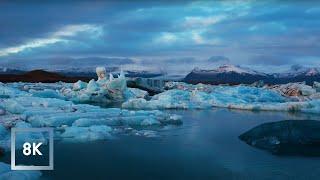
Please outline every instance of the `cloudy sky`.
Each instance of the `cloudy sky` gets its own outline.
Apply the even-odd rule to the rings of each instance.
[[[48,2],[32,1],[0,1],[0,66],[15,68],[52,68],[89,67],[98,65],[115,66],[136,69],[150,68],[166,70],[188,71],[189,69],[197,66],[210,69],[218,64],[231,63],[264,70],[275,70],[295,64],[300,64],[312,66],[320,66],[320,2],[308,1],[281,0],[277,1],[268,0],[210,1],[138,1],[80,1],[72,2],[62,1]]]

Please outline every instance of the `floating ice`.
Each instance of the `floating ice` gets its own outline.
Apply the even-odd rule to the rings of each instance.
[[[269,88],[277,91],[281,94],[285,96],[308,96],[312,95],[316,93],[316,89],[312,87],[305,84],[305,82],[301,83],[291,83],[279,85],[275,85],[267,88]]]
[[[118,77],[114,78],[112,74],[109,75],[109,79],[106,78],[106,73],[104,67],[98,67],[96,70],[98,76],[98,80],[96,82],[93,78],[87,85],[87,83],[80,81],[73,84],[73,88],[62,88],[60,91],[60,95],[66,98],[75,102],[86,103],[95,102],[102,103],[121,102],[127,100],[131,98],[144,98],[148,95],[146,91],[131,88],[127,88],[125,75],[122,71]],[[59,97],[57,98],[64,99]]]
[[[104,139],[108,138],[112,135],[114,130],[120,127],[129,127],[142,129],[151,126],[165,126],[169,124],[181,124],[181,117],[158,111],[134,111],[116,108],[104,108],[87,104],[74,104],[73,102],[55,98],[39,97],[37,95],[26,92],[22,93],[16,88],[11,88],[10,91],[7,91],[8,87],[3,86],[6,90],[6,92],[13,92],[20,93],[20,97],[14,96],[10,98],[0,98],[1,106],[2,110],[6,112],[5,115],[1,115],[0,122],[2,135],[5,129],[9,129],[13,127],[55,127],[57,135],[61,134],[61,138],[66,138],[70,140],[74,139],[76,141],[100,139]],[[23,137],[39,140],[39,141],[44,139],[41,135],[27,134]],[[71,132],[80,132],[84,134],[79,137],[70,137]],[[7,141],[1,141],[0,147],[5,148]],[[107,128],[108,130],[106,134],[100,134]],[[34,92],[30,88],[29,91]]]
[[[303,90],[305,95],[310,95],[308,99],[304,101],[299,101],[295,99],[283,96],[282,94],[276,91],[268,89],[245,86],[241,85],[237,86],[221,86],[199,85],[191,85],[183,83],[171,83],[168,89],[175,88],[154,96],[150,101],[141,98],[131,99],[122,104],[122,108],[133,109],[203,109],[215,107],[220,107],[236,109],[251,110],[285,111],[312,113],[320,114],[320,99],[312,99],[313,96],[317,94],[307,86]]]
[[[23,96],[27,94],[28,93],[19,90],[15,88],[9,87],[4,84],[0,82],[0,98],[7,98],[14,97]]]
[[[316,91],[316,92],[320,92],[320,83],[318,82],[314,82],[313,87]]]
[[[22,149],[24,141],[25,142],[41,142],[44,144],[46,144],[47,143],[48,135],[46,136],[41,132],[16,132],[16,140],[15,138],[16,149]],[[19,121],[15,126],[15,128],[32,128],[31,124],[25,122]]]
[[[98,77],[98,81],[105,80],[106,78],[106,69],[103,67],[97,67],[96,69],[96,73]]]
[[[284,102],[285,98],[275,92],[268,90],[250,87],[243,86],[233,87],[222,86],[222,87],[217,86],[215,89],[211,89],[209,93],[197,90],[187,91],[189,90],[182,90],[172,89],[154,96],[150,101],[143,99],[133,99],[129,100],[123,104],[123,108],[144,109],[200,109],[209,108],[213,106],[220,107],[227,107],[233,104],[241,104],[245,103],[247,104],[259,102],[263,103],[266,102]]]
[[[9,164],[7,164],[0,162],[0,180],[34,180],[39,179],[41,175],[42,175],[40,171],[12,171]]]
[[[112,130],[113,129],[109,127],[104,125],[98,125],[100,126],[81,127],[68,127],[66,128],[64,133],[61,134],[61,138],[62,137],[66,140],[70,140],[70,137],[72,141],[81,142],[90,141],[101,140],[111,138],[111,134],[110,133]]]
[[[44,98],[53,98],[65,100],[70,100],[77,103],[97,103],[106,104],[116,102],[122,102],[132,98],[144,98],[148,96],[148,92],[139,89],[131,88],[127,88],[126,78],[122,70],[120,74],[116,79],[111,73],[108,80],[106,77],[105,69],[101,67],[97,69],[98,80],[96,81],[93,79],[87,83],[80,80],[73,84],[60,82],[58,83],[11,83],[7,85],[3,84],[0,84],[0,98],[6,98],[26,96],[32,96]]]
[[[76,91],[80,91],[79,90],[87,88],[87,83],[80,80],[77,81],[77,82],[73,84],[73,86],[72,90]]]
[[[50,98],[65,99],[65,97],[60,94],[58,90],[49,89],[39,90],[34,90],[32,89],[28,91],[33,95],[33,96],[46,98]]]
[[[86,91],[90,93],[94,93],[100,89],[98,85],[94,79],[93,79],[91,80],[90,80],[87,86]]]

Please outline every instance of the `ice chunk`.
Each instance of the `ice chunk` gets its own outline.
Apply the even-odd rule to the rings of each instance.
[[[303,83],[291,83],[279,85],[275,85],[268,88],[275,90],[279,92],[285,96],[309,96],[315,93],[316,93],[316,89],[314,89],[310,86],[306,85],[304,81]]]
[[[158,135],[156,131],[148,130],[141,130],[134,133],[136,134],[134,135],[147,137],[151,138],[158,137]]]
[[[6,164],[2,162],[0,162],[0,179],[3,180],[34,180],[39,179],[42,174],[40,171],[12,171],[9,164]]]
[[[32,89],[28,91],[33,95],[33,96],[46,98],[50,98],[65,99],[65,97],[60,94],[59,91],[51,89],[38,90],[34,90]]]
[[[47,142],[48,136],[44,136],[42,132],[16,132],[16,140],[15,138],[16,148],[18,149],[22,149],[24,141],[25,142],[41,142],[44,144],[48,143]],[[16,128],[32,128],[31,124],[24,122],[18,122],[15,127]]]
[[[94,79],[90,80],[87,86],[86,90],[89,92],[94,92],[99,90],[99,86],[98,85]]]
[[[83,127],[88,127],[94,125],[104,125],[113,124],[112,121],[110,121],[104,118],[94,119],[84,118],[80,118],[73,122],[72,126]]]
[[[107,139],[111,138],[111,134],[110,133],[112,130],[113,129],[109,127],[104,125],[98,125],[100,126],[81,127],[68,127],[66,128],[64,133],[61,134],[61,138],[62,137],[66,140],[70,139],[70,137],[72,141],[76,141],[81,142],[91,141]]]
[[[143,126],[145,126],[158,125],[162,124],[160,122],[153,118],[149,118],[151,117],[144,119],[143,119],[141,123],[139,124]]]
[[[313,85],[313,88],[317,91],[315,92],[320,92],[320,83],[315,81]]]
[[[125,90],[125,93],[126,99],[139,98],[147,98],[148,96],[148,92],[146,91],[135,88],[128,88],[126,92]]]
[[[203,92],[189,85],[188,84],[188,88],[184,88],[187,90],[173,89],[156,95],[149,101],[140,98],[136,99],[131,99],[121,105],[123,108],[134,109],[202,109],[216,107],[221,107],[237,109],[252,110],[286,111],[294,111],[320,114],[320,100],[315,99],[306,101],[297,102],[283,96],[275,91],[267,89],[245,86],[213,86],[209,88],[205,88]]]
[[[103,67],[97,67],[96,69],[96,73],[98,77],[98,81],[103,80],[107,79],[106,78],[106,69]]]
[[[78,91],[84,89],[87,87],[87,83],[80,80],[77,81],[77,82],[73,84],[73,89],[71,90]]]
[[[122,70],[118,78],[114,78],[111,73],[108,80],[105,76],[106,73],[104,67],[98,67],[96,70],[98,77],[98,82],[93,79],[86,85],[84,82],[79,81],[73,85],[73,89],[67,88],[62,88],[59,93],[66,98],[75,102],[79,102],[83,103],[94,102],[102,103],[121,102],[129,98],[136,97],[141,97],[145,95],[145,92],[137,90],[131,89],[127,89],[127,85],[125,76]]]
[[[24,96],[28,94],[28,93],[21,91],[15,88],[9,87],[4,84],[0,82],[0,98],[8,98],[13,97]]]
[[[85,104],[75,104],[69,101],[53,98],[47,98],[32,96],[29,92],[24,96],[7,99],[1,99],[1,105],[9,112],[4,115],[6,121],[0,121],[1,124],[7,128],[16,127],[53,127],[57,129],[56,133],[60,132],[64,130],[62,138],[72,132],[85,133],[79,137],[68,137],[67,139],[72,141],[72,139],[79,141],[83,139],[89,140],[110,138],[110,134],[112,134],[114,130],[113,128],[131,127],[141,130],[150,126],[155,126],[151,128],[160,128],[169,124],[181,124],[181,118],[170,114],[159,111],[132,111],[116,108],[103,108],[96,106]],[[44,134],[26,134],[22,137],[29,139],[42,141],[45,137]],[[109,133],[105,134],[99,130],[94,126],[103,127],[112,127],[110,131],[105,131]],[[1,142],[0,148],[8,147],[8,135],[7,138]],[[18,145],[20,144],[25,139],[17,138]]]
[[[3,101],[3,105],[2,105],[5,109],[7,111],[11,113],[18,114],[20,114],[24,112],[25,111],[24,107],[20,105],[17,101],[11,99],[7,99]]]

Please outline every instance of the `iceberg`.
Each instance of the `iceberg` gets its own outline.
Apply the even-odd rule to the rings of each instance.
[[[113,129],[109,127],[104,125],[92,125],[94,126],[86,127],[75,127],[77,126],[71,127],[67,127],[63,133],[61,135],[64,139],[64,140],[68,141],[71,137],[72,142],[82,142],[91,141],[102,140],[106,139],[111,138],[111,134],[110,133],[112,130]]]
[[[5,88],[5,92],[11,96],[10,98],[0,98],[0,107],[4,114],[0,116],[0,135],[2,139],[0,142],[0,147],[4,149],[8,149],[8,135],[12,127],[55,127],[56,137],[59,138],[77,141],[105,139],[109,139],[119,128],[127,127],[136,128],[140,130],[147,129],[152,126],[155,126],[160,128],[167,125],[178,125],[182,123],[180,116],[170,114],[156,110],[150,111],[146,111],[142,110],[138,111],[116,108],[100,108],[102,107],[86,104],[76,104],[70,101],[57,98],[45,97],[39,97],[34,94],[11,87],[9,88],[5,85],[0,86],[0,91]],[[27,134],[23,137],[41,141],[44,141],[44,136],[40,134]],[[76,137],[77,133],[83,135]],[[15,93],[21,96],[14,96]],[[143,92],[141,96],[145,95]],[[106,133],[101,133],[103,131]]]
[[[128,88],[126,78],[123,71],[121,71],[118,77],[114,77],[114,75],[110,74],[108,79],[104,67],[97,67],[96,71],[98,78],[97,82],[94,78],[87,83],[80,80],[73,84],[60,82],[58,83],[14,83],[4,84],[0,83],[0,98],[6,98],[26,96],[31,96],[45,98],[53,98],[72,101],[76,103],[93,103],[108,104],[116,102],[123,102],[129,99],[134,98],[144,98],[148,97],[148,92],[146,91],[134,88]]]
[[[16,145],[16,149],[22,149],[24,141],[25,142],[42,142],[43,144],[47,144],[48,136],[44,135],[46,133],[38,132],[16,132],[16,137],[15,141]],[[32,128],[31,124],[22,121],[18,121],[20,122],[16,123],[15,128]]]
[[[201,91],[197,89],[188,90],[173,89],[156,95],[149,101],[139,98],[135,99],[131,99],[126,102],[122,105],[123,108],[142,109],[204,109],[214,107],[228,107],[232,105],[244,104],[259,103],[285,102],[285,98],[279,94],[270,90],[256,88],[252,87],[242,86],[233,87],[229,86],[216,86],[215,88],[211,88],[210,91],[207,88],[206,91]]]
[[[56,95],[56,98],[62,99],[64,98],[79,103],[88,103],[92,102],[97,103],[103,103],[122,102],[132,98],[143,98],[147,97],[148,93],[142,90],[131,88],[127,88],[127,84],[125,76],[123,71],[121,71],[119,76],[116,79],[111,73],[108,80],[106,76],[105,68],[101,67],[97,67],[96,71],[98,78],[97,82],[93,79],[87,83],[80,81],[80,80],[73,84],[72,88],[60,88],[60,95],[62,97],[58,97],[59,95]]]
[[[79,90],[87,88],[87,83],[80,80],[77,81],[77,82],[73,84],[73,86],[72,90],[75,91],[79,91]]]
[[[316,88],[314,88],[311,86],[306,85],[305,82],[301,82],[303,83],[291,83],[279,85],[275,85],[267,88],[275,90],[277,91],[284,96],[304,96],[309,96],[314,94],[317,92]]]
[[[206,109],[216,107],[220,107],[233,109],[252,110],[257,111],[261,110],[268,111],[280,111],[299,112],[320,114],[320,99],[313,97],[319,93],[316,93],[308,87],[303,88],[305,99],[299,99],[286,96],[276,90],[265,88],[260,88],[241,85],[235,86],[220,86],[204,85],[200,84],[196,85],[192,85],[183,83],[171,83],[167,84],[168,90],[154,96],[149,100],[138,98],[130,99],[122,104],[122,107],[128,109],[142,109],[146,110],[155,109]]]

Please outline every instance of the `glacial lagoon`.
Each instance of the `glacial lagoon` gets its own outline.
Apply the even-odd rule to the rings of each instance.
[[[55,142],[55,171],[42,171],[41,179],[64,179],[68,178],[79,179],[198,179],[318,179],[320,172],[320,157],[296,156],[278,156],[248,145],[238,138],[240,134],[262,123],[292,119],[305,119],[320,120],[320,116],[300,113],[272,112],[255,112],[215,108],[210,110],[184,110],[166,111],[170,113],[182,115],[183,124],[179,126],[168,126],[157,131],[157,137],[134,136],[123,134],[111,140],[92,141],[83,143],[58,141]],[[9,164],[10,158],[8,154],[0,160]]]

